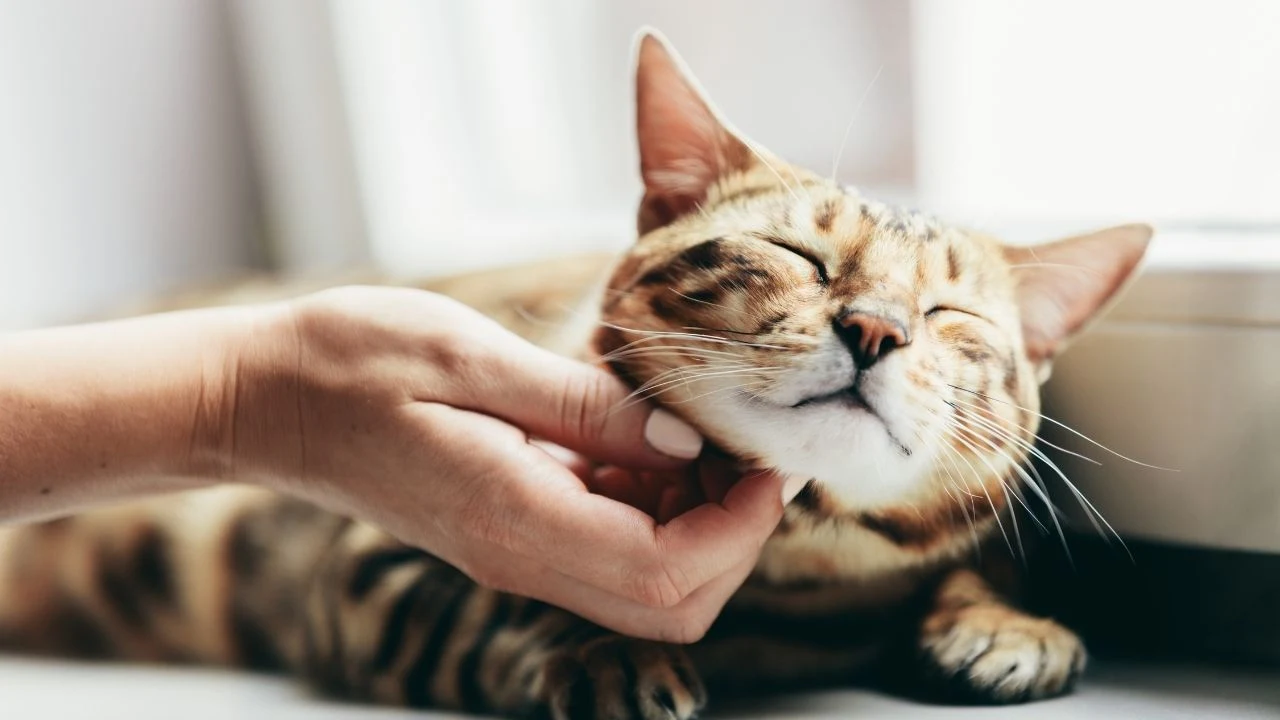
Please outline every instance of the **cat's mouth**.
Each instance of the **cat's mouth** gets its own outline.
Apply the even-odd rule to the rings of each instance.
[[[855,408],[864,410],[876,416],[874,410],[859,392],[854,382],[849,385],[832,392],[820,394],[803,399],[790,406],[795,409],[817,405],[834,404],[843,404]]]
[[[853,410],[860,410],[874,417],[883,427],[889,438],[905,456],[911,456],[912,450],[895,435],[886,419],[881,415],[875,409],[858,390],[858,384],[856,380],[847,386],[838,390],[809,397],[789,406],[793,409],[798,409],[817,406],[830,406],[843,407]]]

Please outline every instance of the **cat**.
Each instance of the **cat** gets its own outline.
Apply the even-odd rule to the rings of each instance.
[[[1058,352],[1115,296],[1138,267],[1153,231],[1142,225],[1122,226],[1030,248],[1004,246],[991,237],[866,198],[758,148],[723,120],[664,39],[646,31],[636,49],[637,132],[644,186],[636,243],[615,261],[580,257],[426,284],[491,311],[532,339],[597,362],[699,428],[714,445],[747,464],[810,479],[762,550],[757,567],[702,639],[685,646],[622,637],[546,604],[480,587],[458,570],[371,527],[265,491],[231,487],[190,492],[4,531],[0,536],[0,636],[10,649],[155,661],[212,663],[293,673],[340,697],[378,703],[557,718],[688,719],[702,712],[709,698],[876,678],[923,696],[989,703],[1020,702],[1067,693],[1086,665],[1080,638],[1054,621],[1025,614],[999,586],[1001,552],[974,552],[1007,533],[1014,500],[1032,487],[1021,469],[1039,427],[1039,391]],[[597,320],[555,334],[510,308],[574,305]]]

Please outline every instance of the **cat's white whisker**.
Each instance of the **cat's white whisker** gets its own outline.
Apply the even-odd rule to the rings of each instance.
[[[669,369],[659,374],[640,386],[638,390],[651,390],[683,380],[691,380],[737,373],[745,373],[755,369],[750,364],[741,364],[705,365],[700,366],[696,365],[680,366]],[[671,375],[676,375],[675,379],[671,380],[665,379]]]
[[[989,439],[980,434],[970,427],[960,426],[956,428],[968,437],[960,439],[976,454],[980,454],[980,458],[994,473],[993,477],[1000,483],[1007,504],[1011,495],[1026,510],[1028,515],[1042,532],[1047,532],[1047,528],[1043,525],[1031,510],[1017,485],[1009,482],[1006,474],[999,473],[985,456],[989,453],[983,453],[976,443],[981,443],[990,449],[992,454],[999,456],[1008,462],[1012,471],[1023,477],[1021,465]],[[1016,535],[1018,527],[1015,513],[1017,509],[1010,504],[1010,513]]]
[[[1134,464],[1151,469],[1178,473],[1177,469],[1167,468],[1143,462],[1124,455],[1112,449],[1071,427],[1053,418],[1010,401],[992,397],[977,391],[954,385],[949,385],[954,389],[981,397],[991,401],[1003,403],[1032,414],[1065,430],[1101,449],[1119,458]]]
[[[1030,454],[1048,465],[1056,473],[1073,495],[1084,510],[1086,516],[1093,525],[1096,531],[1105,539],[1109,530],[1132,560],[1132,555],[1129,551],[1123,539],[1099,511],[1069,479],[1063,471],[1046,455],[1032,444],[1022,441],[1024,445]]]
[[[865,102],[878,81],[885,66],[881,64],[878,68],[857,102],[849,120],[846,126],[832,164],[830,179],[836,182],[842,157],[852,130]]]
[[[981,441],[995,453],[1009,462],[1015,473],[1038,494],[1039,488],[1035,486],[1030,476],[1023,467],[1023,461],[1015,458],[1006,450],[997,445],[995,440],[1009,439],[1007,435],[987,429],[987,435],[979,435],[972,426],[965,429],[977,440]],[[1022,493],[1015,488],[1014,494],[1031,519],[1044,533],[1047,529],[1027,504]],[[1050,505],[1047,497],[1041,497],[1043,501]],[[1063,540],[1065,545],[1065,536]]]
[[[940,457],[947,459],[957,474],[953,475],[946,465],[941,465],[957,490],[969,497],[969,511],[965,516],[969,518],[975,517],[977,513],[976,502],[980,497],[965,487],[959,476],[964,476],[956,460],[958,451],[945,442],[941,446],[946,453]],[[980,549],[981,543],[977,531],[975,523],[970,519],[970,527],[975,550],[980,555]]]
[[[999,513],[985,485],[982,481],[982,475],[968,458],[956,449],[952,448],[956,456],[969,467],[975,481],[992,510],[995,521],[1012,555],[1014,554],[1014,549]],[[943,435],[959,442],[964,442],[951,427],[944,425],[942,429]],[[945,442],[942,447],[949,447]],[[970,447],[970,452],[974,450]]]
[[[1102,514],[1070,480],[1062,470],[1050,459],[1037,449],[1034,454],[1039,459],[1044,462],[1056,473],[1084,510],[1087,517],[1101,537],[1107,539],[1107,530],[1116,539],[1132,561],[1133,557],[1122,537],[1111,525]],[[1106,529],[1104,532],[1103,525]]]
[[[670,291],[679,296],[689,301],[737,313],[757,322],[763,322],[764,318],[759,314],[750,312],[744,308],[733,308],[723,304],[695,298],[671,287]],[[728,332],[738,332],[736,331],[725,331]],[[752,334],[750,333],[741,333],[744,334]]]
[[[802,201],[795,191],[786,181],[773,165],[769,163],[763,153],[750,142],[744,142],[745,145],[761,164],[771,172],[783,186],[798,204]]]
[[[971,493],[962,491],[956,479],[947,467],[940,462],[939,466],[948,476],[947,482],[942,483],[941,487],[955,505],[959,507],[972,536],[975,550],[980,553],[980,540],[977,533],[977,529],[972,516],[969,512],[969,508],[959,496],[953,493],[952,489],[959,493],[966,494],[972,497]],[[924,427],[921,423],[914,428],[914,433],[917,443],[923,444],[927,441],[924,435]],[[926,409],[936,417],[938,417],[937,413],[926,407]]]
[[[741,353],[689,346],[664,345],[655,346],[624,347],[601,356],[600,359],[606,361],[630,358],[672,355],[712,361],[725,358],[734,359],[742,358]]]
[[[696,396],[680,400],[671,401],[669,404],[677,405],[692,402],[720,393],[728,391],[734,391],[749,390],[753,383],[743,383],[736,385],[731,385],[714,389]]]
[[[694,333],[669,330],[646,330],[621,326],[601,320],[597,322],[603,326],[623,332],[643,335],[647,338],[682,339],[701,341],[728,345],[761,349],[786,350],[791,349],[784,346],[736,340],[702,333]],[[646,338],[642,338],[633,342],[640,342]]]
[[[1082,454],[1062,447],[1046,440],[1041,435],[1034,433],[1030,434],[1042,444],[1067,454],[1099,466],[1103,465],[1100,461]],[[981,411],[1014,425],[1020,430],[1030,432],[1027,428],[1001,417],[988,408],[982,406],[976,403],[966,402],[954,397],[952,401]]]
[[[1083,510],[1086,517],[1102,538],[1108,538],[1108,533],[1117,540],[1126,553],[1132,560],[1132,555],[1121,536],[1094,505],[1070,480],[1057,464],[1050,459],[1040,448],[1025,440],[1010,436],[1015,441],[1022,445],[1031,456],[1043,462],[1055,472],[1072,494]],[[1000,402],[1026,412],[1035,414],[1043,419],[1056,424],[1114,455],[1143,466],[1155,469],[1163,469],[1128,458],[1093,440],[1066,425],[1046,416],[1012,402],[1003,400],[975,391],[955,385],[949,385],[954,389],[972,394],[993,402]],[[1073,455],[1078,454],[1052,446]]]
[[[1048,509],[1056,516],[1067,518],[1066,513],[1056,506],[1047,496],[1047,487],[1034,464],[1024,460],[1019,466],[1024,479],[1044,502]],[[1037,453],[1038,451],[1033,444],[1018,436],[1010,430],[981,417],[970,415],[971,419],[984,427],[995,436],[1012,442],[1029,453]],[[1016,424],[974,404],[975,409],[987,411],[992,417],[1002,421],[1008,421],[1012,426]],[[1034,480],[1024,473],[1029,470],[1034,476]],[[945,401],[950,405],[952,401]],[[952,405],[957,410],[959,409]]]
[[[642,385],[615,407],[615,411],[628,407],[637,402],[643,401],[699,381],[720,377],[727,377],[736,375],[747,376],[754,374],[756,367],[739,367],[702,372],[695,372],[702,367],[684,366],[666,371]],[[655,383],[654,379],[664,378],[672,373],[678,376]]]
[[[973,433],[965,428],[952,424],[951,429],[953,438],[964,445],[971,453],[989,469],[991,473],[990,477],[994,478],[1000,485],[1001,491],[1004,496],[1006,506],[1010,507],[1009,519],[1018,550],[1018,555],[1025,561],[1026,556],[1016,512],[1012,512],[1013,508],[1010,499],[1008,489],[1004,481],[1004,477],[978,448],[964,435]],[[987,493],[984,483],[982,492]]]

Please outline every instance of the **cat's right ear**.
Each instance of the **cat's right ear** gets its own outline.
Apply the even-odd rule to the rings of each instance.
[[[668,224],[684,214],[696,210],[718,178],[735,171],[746,170],[752,163],[753,154],[747,144],[725,125],[676,54],[655,30],[645,30],[639,35],[636,65],[637,136],[645,193],[640,209],[638,226],[641,235]]]
[[[1152,227],[1144,224],[1131,224],[1098,231],[1038,246],[1005,248],[1004,255],[1013,272],[1026,352],[1035,367],[1041,382],[1047,380],[1053,359],[1069,341],[1103,313],[1135,275],[1154,233]]]

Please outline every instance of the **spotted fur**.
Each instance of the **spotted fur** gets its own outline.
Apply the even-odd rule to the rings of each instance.
[[[546,604],[479,587],[458,570],[371,527],[284,497],[242,488],[206,489],[0,533],[0,642],[23,650],[168,662],[212,663],[292,673],[335,695],[369,702],[557,718],[691,718],[704,708],[709,696],[838,683],[887,673],[912,692],[965,701],[1016,702],[1064,693],[1084,667],[1084,650],[1074,634],[1050,620],[1026,616],[992,585],[993,567],[974,564],[975,548],[1014,534],[1012,506],[1031,489],[1021,467],[1038,428],[1038,390],[1057,351],[1112,296],[1139,261],[1150,231],[1128,226],[1029,250],[1013,248],[914,211],[890,207],[771,156],[724,124],[662,41],[649,34],[639,44],[637,90],[641,168],[645,181],[637,244],[615,262],[589,257],[451,279],[427,287],[463,298],[540,343],[596,361],[699,427],[717,446],[742,462],[810,480],[764,548],[755,571],[702,641],[682,647],[624,638]],[[579,322],[549,334],[547,315],[580,299],[601,320],[578,338]],[[242,294],[221,301],[261,299]]]

